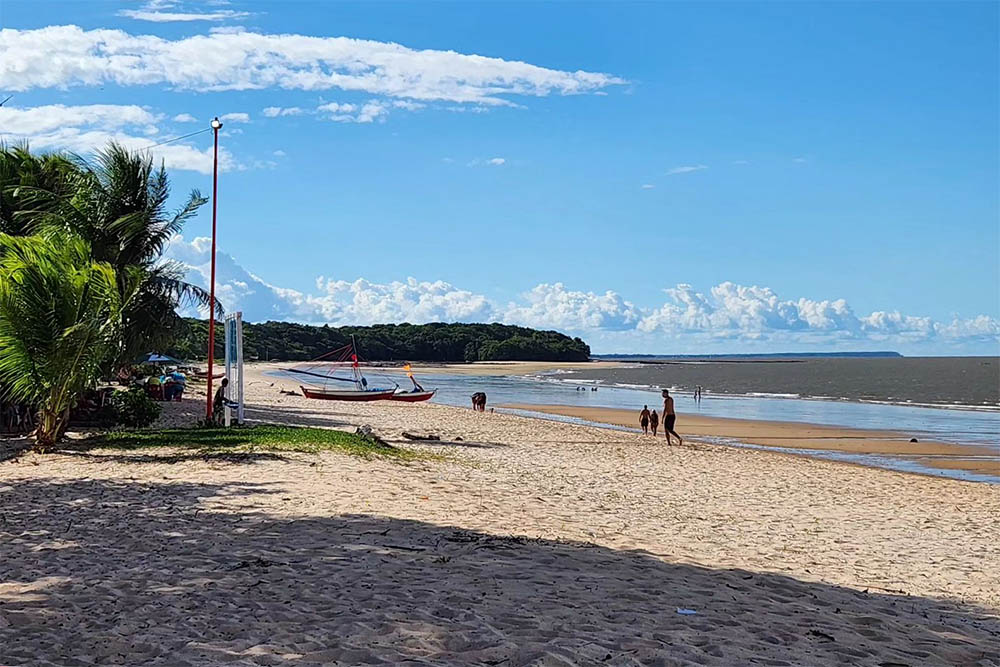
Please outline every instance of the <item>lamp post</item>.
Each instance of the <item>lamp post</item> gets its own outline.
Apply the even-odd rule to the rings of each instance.
[[[214,320],[215,304],[216,240],[218,164],[218,148],[219,132],[223,124],[216,116],[211,122],[214,135],[213,191],[212,198],[212,236],[211,259],[210,298],[209,327],[208,332],[208,363],[207,386],[206,420],[211,422],[213,415],[213,399],[212,388],[213,380],[214,340],[215,318]]]

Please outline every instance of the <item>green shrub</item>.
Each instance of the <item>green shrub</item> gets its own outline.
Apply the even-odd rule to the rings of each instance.
[[[141,387],[134,387],[124,391],[116,391],[111,400],[117,424],[132,428],[142,428],[151,425],[159,416],[161,412],[161,406],[151,399]]]

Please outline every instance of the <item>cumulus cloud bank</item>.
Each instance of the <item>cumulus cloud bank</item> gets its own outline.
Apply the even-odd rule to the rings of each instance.
[[[889,311],[857,316],[845,300],[782,299],[770,288],[722,282],[704,294],[686,283],[665,290],[666,301],[656,308],[642,308],[612,291],[598,293],[572,290],[560,283],[538,285],[507,305],[491,302],[486,296],[440,281],[419,281],[414,278],[384,284],[319,277],[314,292],[306,293],[273,285],[243,268],[233,257],[219,251],[217,263],[217,294],[227,310],[242,310],[249,321],[285,320],[336,325],[400,322],[501,322],[561,331],[586,338],[597,352],[682,352],[737,351],[745,349],[867,349],[885,347],[916,351],[927,349],[995,351],[1000,342],[1000,321],[985,315],[946,322]],[[167,257],[187,266],[192,281],[207,286],[210,256],[210,239],[197,238],[190,242],[176,235],[168,246]]]
[[[539,96],[590,93],[625,81],[610,74],[550,69],[523,62],[440,50],[417,50],[393,43],[337,37],[316,37],[293,34],[270,35],[251,32],[217,32],[174,40],[111,29],[86,30],[72,24],[25,30],[0,29],[0,88],[18,91],[33,89],[112,83],[125,86],[163,84],[184,90],[243,90],[277,88],[318,91],[336,89],[388,97],[494,106],[512,104],[508,96]]]

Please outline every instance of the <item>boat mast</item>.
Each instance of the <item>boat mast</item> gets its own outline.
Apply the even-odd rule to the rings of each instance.
[[[356,386],[358,390],[364,390],[364,386],[362,383],[362,377],[359,366],[359,360],[357,350],[355,335],[351,334],[351,346],[352,372]]]

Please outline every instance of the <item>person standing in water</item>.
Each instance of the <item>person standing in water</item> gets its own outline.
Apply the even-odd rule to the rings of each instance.
[[[640,413],[639,419],[640,425],[644,434],[648,433],[650,414],[648,406],[644,405],[644,407]]]
[[[683,440],[674,429],[676,420],[676,416],[673,398],[669,396],[669,391],[665,389],[661,392],[664,399],[663,415],[664,425],[664,433],[669,445],[672,444],[671,435],[677,437],[679,445],[683,444]]]
[[[656,436],[659,423],[659,416],[655,410],[653,410],[650,416],[650,423],[652,435],[655,437]]]

